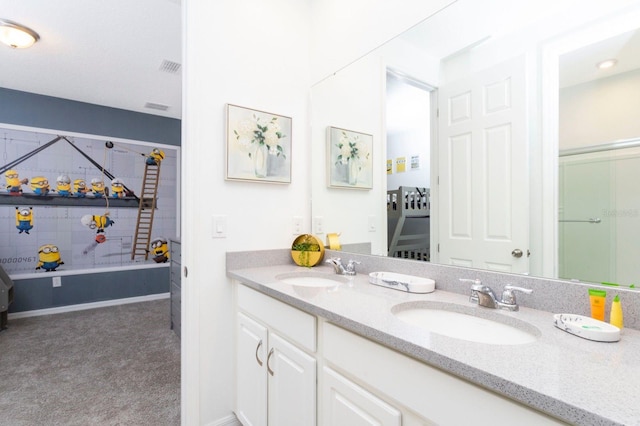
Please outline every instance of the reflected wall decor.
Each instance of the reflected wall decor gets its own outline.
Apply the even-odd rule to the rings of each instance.
[[[227,104],[227,136],[226,180],[233,180],[278,183],[291,183],[291,176],[292,118],[258,110]]]
[[[328,127],[328,187],[359,189],[372,189],[372,158],[373,136],[369,134],[333,127]]]

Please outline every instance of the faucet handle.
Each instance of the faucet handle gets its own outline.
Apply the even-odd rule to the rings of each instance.
[[[470,303],[476,303],[476,305],[479,301],[479,298],[477,294],[477,290],[481,290],[483,286],[482,287],[482,282],[479,278],[474,279],[460,278],[459,281],[464,282],[468,282],[473,283],[471,287],[471,293],[469,299]]]
[[[355,275],[356,273],[356,264],[361,264],[361,262],[360,261],[356,261],[351,259],[352,260],[349,260],[345,269],[347,274],[350,275]]]
[[[502,295],[502,303],[512,305],[517,305],[516,301],[515,292],[521,292],[525,294],[531,294],[534,290],[515,286],[509,284],[504,287]]]

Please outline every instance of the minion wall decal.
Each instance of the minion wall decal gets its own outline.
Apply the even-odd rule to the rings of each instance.
[[[146,160],[146,164],[151,165],[159,165],[161,161],[165,158],[165,152],[157,148],[154,148],[151,153],[147,156]]]
[[[32,207],[19,209],[21,208],[16,207],[16,214],[15,212],[16,219],[16,227],[19,231],[19,235],[23,233],[29,234],[29,230],[33,229],[33,211]]]
[[[111,182],[111,197],[114,198],[124,198],[126,195],[123,181],[119,178],[114,178]]]
[[[101,198],[106,195],[105,194],[105,188],[103,180],[100,178],[93,178],[91,181],[91,191],[95,198]]]
[[[153,256],[153,260],[157,263],[166,263],[169,259],[169,251],[167,239],[163,237],[158,237],[151,241],[151,252]]]
[[[5,172],[6,188],[7,192],[14,194],[20,194],[22,191],[22,185],[28,184],[29,180],[26,178],[20,179],[17,171],[12,169]]]
[[[84,179],[75,179],[73,183],[73,191],[75,196],[79,198],[85,198],[86,196],[87,191],[88,191],[86,183]]]
[[[55,271],[58,267],[64,263],[61,259],[58,247],[52,244],[48,244],[40,246],[38,253],[38,258],[39,260],[35,269],[37,270],[44,269],[48,272]]]
[[[31,179],[30,186],[31,189],[35,195],[44,196],[48,194],[50,190],[49,182],[46,178],[41,176],[38,176]]]
[[[116,223],[108,217],[108,211],[103,215],[86,215],[81,218],[81,223],[91,229],[96,229],[96,233],[104,233],[106,228]]]
[[[59,175],[56,180],[56,192],[62,197],[69,197],[71,194],[71,181],[68,175]]]

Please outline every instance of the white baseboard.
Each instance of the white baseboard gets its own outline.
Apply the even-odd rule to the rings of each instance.
[[[219,419],[205,426],[242,426],[242,425],[237,419],[234,413],[231,414],[221,419]]]
[[[165,299],[170,297],[170,292],[163,293],[127,298],[115,299],[104,301],[81,304],[63,306],[54,308],[49,308],[38,310],[27,311],[12,313],[8,314],[8,320],[15,319],[54,314],[77,311],[104,307],[149,301],[156,300]]]

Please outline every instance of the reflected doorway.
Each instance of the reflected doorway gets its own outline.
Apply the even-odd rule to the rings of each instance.
[[[387,214],[387,228],[388,256],[405,258],[424,261],[429,261],[431,256],[431,176],[432,172],[431,159],[431,143],[436,119],[433,106],[436,94],[435,88],[427,84],[389,69],[386,78],[386,126]]]

